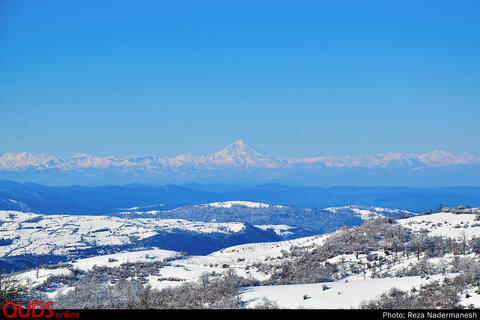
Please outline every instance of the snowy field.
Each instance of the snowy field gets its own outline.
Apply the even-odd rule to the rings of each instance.
[[[442,212],[433,214],[418,216],[406,219],[398,220],[403,226],[411,229],[416,232],[423,230],[421,229],[428,231],[428,234],[434,236],[441,236],[455,238],[460,238],[464,236],[470,238],[474,236],[480,236],[480,221],[475,220],[476,214],[456,214],[449,212]]]
[[[347,283],[344,279],[332,282],[294,285],[281,285],[271,286],[249,287],[244,289],[241,295],[242,299],[246,304],[247,308],[253,308],[257,304],[262,302],[262,298],[266,297],[269,300],[273,301],[282,308],[291,309],[345,309],[358,308],[362,302],[375,298],[393,287],[403,290],[408,290],[434,280],[441,279],[441,276],[432,277],[428,280],[417,276],[413,277],[371,279],[350,279]],[[328,287],[324,291],[324,286]]]

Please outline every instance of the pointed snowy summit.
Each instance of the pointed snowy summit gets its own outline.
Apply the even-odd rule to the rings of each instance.
[[[228,146],[220,151],[214,154],[206,156],[208,159],[216,165],[220,165],[232,167],[240,167],[244,166],[253,167],[271,167],[276,165],[274,157],[264,154],[258,151],[254,148],[249,145],[242,140],[238,140]]]
[[[240,155],[244,156],[248,155],[253,156],[257,156],[262,155],[262,154],[242,140],[238,140],[216,153],[216,154],[220,155],[221,154],[236,155]]]

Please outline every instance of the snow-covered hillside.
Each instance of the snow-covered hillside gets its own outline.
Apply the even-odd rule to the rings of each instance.
[[[83,257],[129,250],[156,247],[189,252],[190,254],[211,252],[229,245],[265,241],[277,241],[296,238],[306,234],[311,235],[313,231],[302,230],[299,226],[309,227],[313,230],[324,229],[335,230],[346,224],[359,225],[363,219],[384,214],[389,216],[398,211],[378,208],[357,207],[353,206],[318,210],[295,208],[245,201],[229,201],[225,202],[183,207],[169,211],[142,212],[140,216],[130,211],[120,217],[112,216],[60,215],[47,215],[14,211],[0,211],[0,261],[7,264],[12,258],[30,256],[57,257],[56,261],[62,261],[62,257]]]
[[[5,267],[18,268],[14,265],[18,260],[26,259],[30,261],[30,265],[42,262],[55,261],[62,261],[68,258],[82,257],[115,252],[146,248],[154,246],[193,253],[210,252],[229,244],[238,244],[259,241],[276,241],[284,239],[284,234],[290,234],[294,228],[283,225],[277,227],[273,225],[257,227],[239,222],[210,222],[190,221],[181,219],[135,218],[125,218],[106,216],[47,215],[14,211],[0,211],[0,262]]]
[[[369,206],[343,206],[341,207],[333,207],[323,209],[327,211],[340,214],[346,212],[350,212],[364,220],[379,216],[387,216],[399,218],[399,217],[412,216],[416,215],[416,213],[410,211],[398,209],[393,209],[377,207]]]
[[[480,277],[480,263],[477,252],[480,252],[480,226],[477,222],[478,209],[471,209],[459,212],[453,210],[401,219],[393,223],[391,219],[371,216],[362,226],[339,230],[331,233],[282,241],[250,243],[227,247],[207,255],[188,255],[175,251],[156,248],[109,254],[75,260],[55,266],[43,267],[17,274],[18,279],[29,280],[33,287],[40,288],[52,299],[59,297],[64,301],[71,291],[86,277],[104,278],[112,284],[119,283],[122,274],[128,275],[130,280],[139,279],[143,285],[149,284],[149,290],[163,290],[169,288],[169,294],[179,287],[178,295],[185,291],[185,285],[190,285],[193,292],[196,283],[212,284],[211,279],[227,274],[234,274],[243,284],[238,297],[246,308],[255,308],[269,303],[278,308],[360,308],[372,303],[380,303],[393,297],[392,288],[412,296],[411,301],[432,291],[456,290],[453,299],[450,292],[447,301],[436,302],[439,308],[452,305],[457,307],[480,306],[480,293],[475,289],[476,277]],[[323,272],[323,280],[310,282],[308,272]],[[29,222],[17,222],[22,225]]]
[[[220,208],[230,208],[233,206],[244,206],[252,208],[267,208],[271,205],[268,204],[255,202],[247,201],[228,201],[224,202],[217,202],[206,204],[208,206]],[[274,206],[277,207],[283,207],[281,206]]]
[[[475,213],[480,214],[480,210],[476,210],[476,212],[472,210],[472,214],[456,214],[452,212],[443,212],[427,215],[421,215],[407,219],[399,220],[402,225],[413,230],[415,232],[419,232],[424,231],[433,236],[438,236],[454,238],[461,238],[465,236],[469,238],[476,236],[480,236],[480,220]]]
[[[137,210],[121,212],[117,215],[128,217],[145,217],[166,219],[179,218],[187,220],[194,220],[208,222],[226,222],[237,221],[257,225],[285,225],[297,228],[296,232],[291,228],[287,231],[291,233],[290,238],[319,234],[334,231],[344,226],[352,226],[361,224],[364,220],[378,216],[399,217],[416,215],[416,213],[404,210],[355,205],[338,207],[323,208],[304,208],[269,204],[265,203],[248,201],[225,201],[179,207],[172,210],[158,211],[160,210],[144,211]]]
[[[185,283],[198,281],[204,273],[220,273],[225,272],[227,268],[234,270],[239,276],[261,278],[266,276],[254,270],[249,271],[249,266],[266,259],[273,259],[281,257],[281,251],[289,249],[292,244],[307,246],[322,243],[322,237],[313,237],[294,241],[286,241],[275,244],[268,243],[244,245],[227,248],[206,256],[192,256],[184,258],[178,252],[155,249],[135,252],[114,254],[76,260],[68,267],[53,269],[46,269],[42,268],[22,273],[18,277],[23,280],[28,280],[32,285],[37,286],[46,282],[50,276],[68,276],[73,268],[77,270],[88,271],[102,266],[112,268],[117,267],[124,263],[128,263],[171,260],[169,265],[162,267],[157,274],[148,277],[148,284],[154,288],[160,289],[179,286]],[[442,279],[439,274],[428,279],[418,276],[383,278],[372,279],[361,276],[356,276],[331,282],[289,285],[277,285],[246,287],[241,290],[241,297],[247,308],[253,308],[265,298],[274,301],[282,308],[342,309],[347,308],[358,308],[361,302],[374,298],[393,287],[408,290],[433,280]],[[47,293],[53,299],[56,294],[67,292],[72,289],[67,286]]]

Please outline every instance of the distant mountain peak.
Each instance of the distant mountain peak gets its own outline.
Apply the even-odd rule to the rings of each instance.
[[[222,154],[241,155],[259,155],[260,153],[254,148],[246,143],[242,140],[238,140],[233,143],[229,145],[217,153],[218,154]]]
[[[217,165],[238,166],[259,166],[265,165],[266,162],[271,162],[272,157],[263,154],[258,151],[254,148],[249,145],[242,140],[238,140],[216,153],[207,157]]]
[[[236,145],[234,146],[244,147],[248,144],[243,141],[245,140],[240,139],[231,144],[231,146]]]

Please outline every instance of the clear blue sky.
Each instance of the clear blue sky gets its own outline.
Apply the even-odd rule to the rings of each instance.
[[[138,1],[0,0],[0,153],[27,151],[68,157],[80,152],[98,155],[148,155],[173,156],[183,153],[201,154],[215,152],[239,138],[267,153],[282,156],[306,156],[388,152],[392,151],[420,153],[440,149],[450,151],[480,153],[480,1],[384,1],[280,1],[245,0],[239,1]]]

